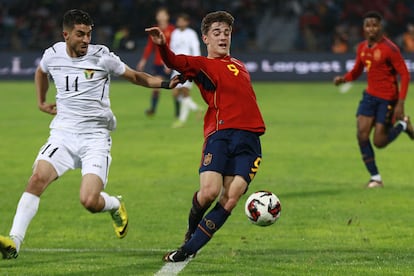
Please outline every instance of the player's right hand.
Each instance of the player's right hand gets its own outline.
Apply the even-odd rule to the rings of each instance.
[[[345,78],[342,76],[339,76],[335,77],[333,81],[335,85],[338,85],[346,82]]]
[[[154,43],[158,45],[162,45],[166,44],[166,38],[165,36],[159,27],[152,27],[150,28],[146,28],[145,31],[151,38]]]
[[[39,109],[44,112],[52,115],[56,115],[57,113],[56,107],[56,103],[43,103],[39,105]]]

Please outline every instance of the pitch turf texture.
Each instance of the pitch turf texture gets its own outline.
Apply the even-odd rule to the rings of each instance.
[[[342,94],[330,83],[255,83],[254,87],[267,125],[267,133],[262,137],[263,161],[249,192],[265,189],[278,194],[282,204],[282,216],[273,226],[261,228],[249,223],[244,214],[245,195],[224,226],[207,246],[181,271],[179,275],[412,275],[414,267],[414,231],[413,196],[414,192],[413,151],[414,145],[405,134],[386,149],[375,151],[386,188],[373,190],[363,189],[368,177],[361,161],[355,137],[355,111],[364,83],[356,83],[347,94]],[[114,82],[112,88],[112,107],[118,118],[118,130],[113,133],[112,164],[107,191],[112,194],[123,194],[129,212],[130,228],[127,237],[122,240],[117,239],[113,231],[109,214],[91,214],[81,207],[78,197],[80,178],[80,170],[70,172],[50,186],[42,197],[39,211],[29,228],[20,256],[15,260],[1,260],[0,275],[153,275],[163,267],[162,254],[180,245],[185,231],[187,215],[193,193],[198,187],[198,167],[202,143],[202,123],[192,115],[184,128],[172,129],[173,107],[170,91],[162,91],[158,114],[152,118],[145,117],[144,112],[149,103],[149,90],[122,82]],[[0,87],[2,98],[0,102],[1,119],[0,176],[0,232],[8,235],[17,203],[30,175],[33,159],[48,136],[48,124],[52,117],[37,110],[33,82],[1,82]],[[411,91],[406,104],[407,113],[414,115],[414,100]],[[197,90],[193,89],[194,99],[202,103]]]

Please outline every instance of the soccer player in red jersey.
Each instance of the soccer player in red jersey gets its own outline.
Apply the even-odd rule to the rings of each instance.
[[[378,169],[376,165],[374,152],[370,140],[370,133],[374,128],[373,144],[378,148],[384,148],[398,137],[401,132],[405,131],[411,139],[414,139],[414,131],[410,121],[409,117],[404,115],[404,103],[407,93],[410,76],[403,58],[398,47],[391,41],[383,35],[382,24],[382,16],[376,12],[369,12],[364,16],[363,27],[366,39],[358,45],[355,64],[352,70],[348,72],[343,76],[338,76],[334,78],[335,85],[355,80],[361,75],[365,68],[367,75],[367,87],[364,92],[357,111],[357,138],[364,163],[371,176],[370,180],[367,185],[368,188],[383,187],[383,183]],[[400,88],[397,80],[398,74],[401,81]]]
[[[136,67],[138,71],[144,71],[145,66],[151,54],[154,54],[153,61],[153,66],[151,74],[160,78],[161,79],[169,78],[171,71],[168,67],[165,66],[158,49],[154,44],[149,37],[141,58]],[[161,6],[156,12],[155,17],[157,22],[157,26],[163,31],[166,37],[167,43],[171,42],[170,41],[171,35],[175,27],[169,23],[170,17],[167,8]],[[151,116],[155,114],[159,99],[160,88],[154,88],[152,91],[150,106],[145,112],[147,116]],[[175,102],[175,116],[178,117],[179,111],[179,104],[178,100],[174,98]]]
[[[208,13],[203,19],[201,25],[202,39],[207,48],[207,57],[182,55],[175,55],[168,47],[165,36],[158,27],[145,29],[151,36],[155,44],[159,45],[161,55],[166,65],[171,68],[176,70],[196,83],[204,100],[208,105],[204,120],[204,135],[205,139],[200,170],[200,183],[199,190],[194,194],[188,220],[188,226],[184,244],[178,249],[168,253],[164,257],[165,262],[178,262],[186,260],[189,256],[193,255],[212,238],[213,234],[223,225],[242,196],[258,170],[261,159],[261,146],[259,137],[265,132],[265,125],[260,112],[252,86],[249,74],[243,63],[230,56],[231,33],[234,20],[232,15],[223,11]],[[204,217],[204,214],[218,197],[217,204]]]

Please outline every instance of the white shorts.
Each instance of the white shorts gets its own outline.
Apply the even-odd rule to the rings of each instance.
[[[81,168],[82,176],[89,174],[94,174],[100,177],[105,187],[107,182],[110,164],[112,159],[110,153],[112,142],[109,133],[98,133],[76,134],[60,130],[53,129],[50,133],[47,143],[41,148],[34,163],[34,167],[38,160],[44,160],[50,163],[55,169],[59,177],[69,170],[72,169]]]
[[[185,82],[181,84],[182,83],[176,84],[178,85],[174,88],[180,88],[184,87],[190,90],[192,88],[193,82],[187,80],[186,82],[185,80]],[[171,78],[173,78],[175,76],[181,74],[177,71],[173,70],[173,72],[171,74]]]

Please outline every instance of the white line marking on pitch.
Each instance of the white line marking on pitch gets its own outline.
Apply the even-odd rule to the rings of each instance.
[[[119,248],[115,249],[111,248],[25,248],[20,251],[25,252],[52,252],[50,253],[59,252],[79,253],[90,252],[149,252],[147,251],[156,252],[165,252],[167,249],[151,249],[129,248]],[[182,262],[172,263],[168,263],[164,264],[158,272],[153,275],[156,276],[175,276],[179,274],[193,258],[189,257],[186,261]]]
[[[183,270],[188,263],[192,260],[192,258],[188,258],[186,261],[174,263],[167,263],[153,276],[173,276],[178,275],[179,272]]]

